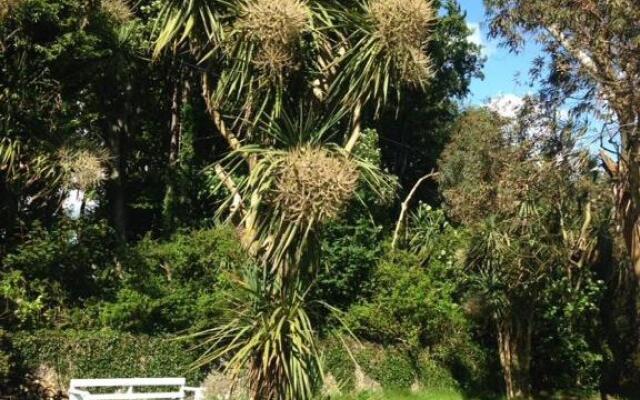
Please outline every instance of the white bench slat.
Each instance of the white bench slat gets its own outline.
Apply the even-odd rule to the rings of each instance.
[[[96,400],[133,400],[156,399],[184,399],[184,392],[162,392],[160,393],[123,393],[101,394],[91,394],[89,399]]]
[[[97,387],[107,387],[112,386],[116,387],[129,386],[186,386],[186,378],[117,378],[115,379],[72,379],[70,383],[70,388]]]

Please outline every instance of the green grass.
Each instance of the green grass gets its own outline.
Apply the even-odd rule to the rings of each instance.
[[[352,395],[336,397],[332,397],[331,400],[462,400],[465,398],[455,391],[443,389],[444,390],[431,390],[418,393],[394,393],[390,392],[378,393],[363,393],[356,395]]]
[[[441,389],[432,389],[417,393],[397,392],[386,392],[364,393],[340,396],[336,397],[331,397],[330,400],[460,400],[481,399],[476,397],[471,397],[465,396],[453,390]],[[585,393],[556,393],[555,395],[539,397],[540,399],[553,400],[594,400],[599,399],[599,394],[593,394],[589,395]],[[504,397],[490,397],[493,400],[504,400]],[[480,397],[487,400],[488,397]]]

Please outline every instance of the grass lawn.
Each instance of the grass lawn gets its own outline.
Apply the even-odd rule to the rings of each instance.
[[[432,390],[419,393],[393,393],[389,392],[381,393],[362,393],[358,395],[353,395],[333,398],[330,400],[462,400],[465,398],[455,391],[445,390]]]
[[[474,397],[470,398],[452,390],[429,390],[418,393],[405,393],[401,392],[397,393],[392,392],[376,393],[363,393],[356,395],[352,395],[337,397],[332,397],[331,400],[464,400],[477,399]],[[595,400],[600,398],[597,394],[589,395],[584,393],[578,394],[563,394],[559,393],[554,395],[541,397],[541,399],[552,400]],[[503,400],[505,397],[491,397],[491,400]],[[488,400],[485,396],[484,400]]]

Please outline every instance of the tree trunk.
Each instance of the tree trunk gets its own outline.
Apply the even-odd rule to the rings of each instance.
[[[175,224],[175,210],[176,204],[175,181],[177,172],[176,170],[179,160],[181,133],[181,114],[183,98],[183,87],[184,87],[181,68],[177,67],[172,92],[171,115],[170,128],[170,141],[168,163],[168,177],[165,190],[165,195],[163,205],[163,220],[165,227],[168,231],[172,231]]]
[[[126,169],[129,132],[129,123],[131,107],[131,96],[133,88],[130,83],[124,83],[123,93],[118,93],[111,90],[106,91],[103,109],[108,110],[104,120],[104,129],[105,139],[110,151],[110,171],[109,180],[106,187],[111,221],[120,240],[124,241],[127,237],[127,212],[126,187],[127,173]],[[111,97],[108,93],[113,94]]]
[[[620,129],[620,142],[621,151],[618,160],[613,160],[605,153],[601,151],[601,156],[605,170],[609,173],[613,183],[613,195],[618,225],[622,235],[629,260],[629,266],[634,278],[634,294],[640,289],[640,136],[640,108],[628,107],[624,102],[611,104],[618,118]],[[634,350],[629,356],[629,360],[640,360],[640,306],[637,295],[630,301],[635,305],[634,315],[632,319],[634,334]],[[631,373],[635,374],[640,367],[631,362]],[[630,100],[630,105],[638,103]]]
[[[126,120],[122,118],[117,118],[115,123],[111,125],[110,146],[112,163],[108,193],[112,221],[118,235],[121,240],[126,240],[127,224],[126,199],[126,191],[125,187],[126,177],[126,143],[128,135],[128,126]]]
[[[526,316],[520,315],[515,316],[508,316],[497,322],[498,334],[498,343],[500,359],[506,387],[507,399],[527,399],[531,398],[530,376],[531,354],[532,319],[531,315]]]

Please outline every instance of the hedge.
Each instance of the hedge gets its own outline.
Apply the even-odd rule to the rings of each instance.
[[[66,382],[71,378],[161,377],[185,376],[191,384],[198,384],[203,378],[203,371],[193,370],[191,366],[198,356],[188,351],[183,343],[165,338],[136,335],[109,330],[91,331],[77,331],[73,330],[57,331],[44,330],[29,332],[18,332],[12,336],[12,346],[23,369],[32,371],[42,365],[55,369],[62,382]]]
[[[324,365],[325,371],[331,373],[345,393],[351,393],[355,387],[355,365],[352,357],[353,355],[365,374],[377,382],[386,390],[407,390],[416,382],[426,389],[439,389],[456,390],[460,387],[449,370],[435,360],[426,351],[419,354],[413,354],[395,346],[384,347],[380,345],[367,342],[354,343],[348,340],[351,356],[342,342],[335,340],[327,340],[322,345],[324,356]]]

